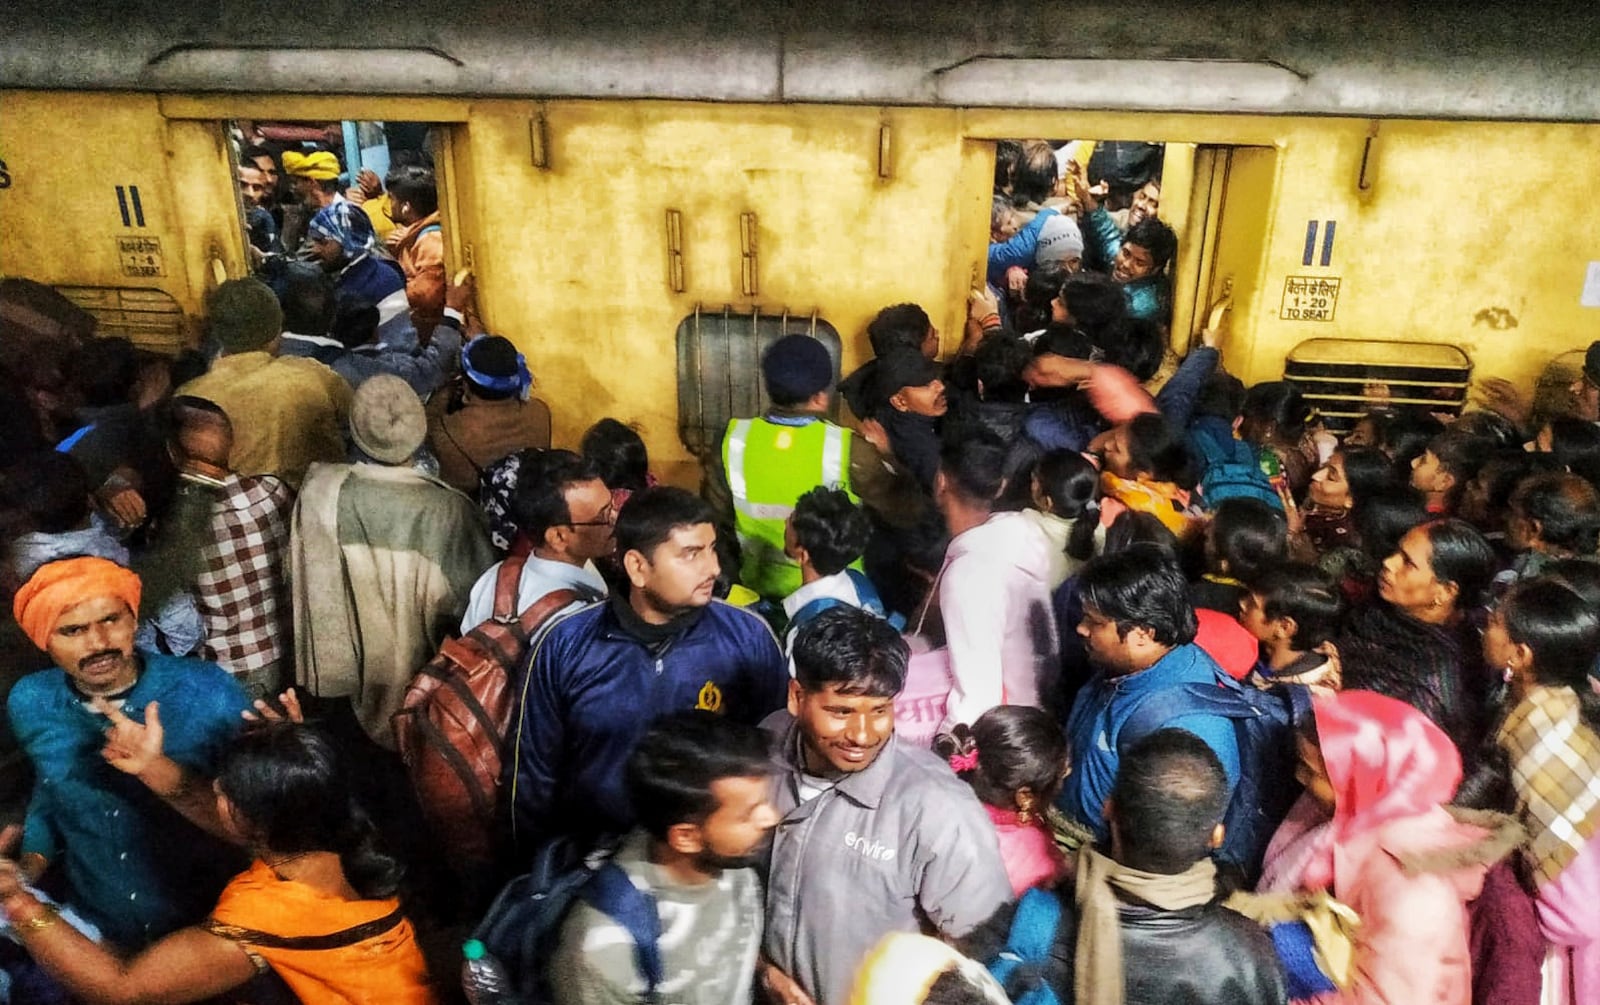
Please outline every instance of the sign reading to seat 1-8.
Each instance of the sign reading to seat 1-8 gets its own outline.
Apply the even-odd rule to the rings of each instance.
[[[123,275],[132,278],[155,278],[165,276],[163,255],[159,239],[154,237],[119,235],[116,240]]]

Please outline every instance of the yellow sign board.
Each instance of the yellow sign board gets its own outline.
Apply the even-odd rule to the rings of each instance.
[[[1336,277],[1287,276],[1285,281],[1279,315],[1281,320],[1293,321],[1333,322],[1342,280]]]
[[[116,239],[122,274],[131,278],[156,278],[165,276],[164,260],[159,238],[140,236],[118,236]]]

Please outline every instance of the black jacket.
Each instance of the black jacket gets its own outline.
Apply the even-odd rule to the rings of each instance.
[[[1178,911],[1165,911],[1127,903],[1120,908],[1126,1005],[1282,1005],[1288,1001],[1284,978],[1270,938],[1263,927],[1215,902]],[[1077,918],[1070,891],[1063,891],[1063,914],[1049,958],[1036,973],[1055,991],[1063,1005],[1073,1004]],[[993,962],[1005,947],[1016,905],[1007,904],[961,943],[962,952],[979,961]],[[1007,990],[1015,998],[1034,977],[1021,972]]]
[[[897,410],[891,407],[881,413],[881,420],[889,439],[891,453],[914,475],[924,492],[932,494],[933,481],[940,462],[941,442],[938,419]]]
[[[998,437],[1006,445],[1007,451],[1004,472],[1008,484],[999,501],[999,509],[1021,509],[1031,504],[1031,473],[1042,452],[1037,445],[1024,434],[1024,423],[1030,406],[1023,402],[984,401],[969,398],[958,405],[952,400],[953,421],[947,416],[944,426],[944,435],[947,441],[964,439],[979,430]]]

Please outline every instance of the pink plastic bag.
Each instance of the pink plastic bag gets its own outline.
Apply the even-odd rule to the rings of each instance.
[[[953,685],[947,648],[930,648],[928,641],[919,635],[906,635],[906,640],[911,650],[905,687],[895,701],[896,733],[904,744],[922,748],[930,748],[939,726],[946,716],[949,694]]]

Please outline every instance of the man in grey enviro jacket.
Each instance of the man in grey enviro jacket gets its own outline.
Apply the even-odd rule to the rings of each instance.
[[[796,637],[787,712],[774,713],[763,725],[772,733],[779,774],[774,802],[783,817],[775,832],[767,889],[767,922],[761,978],[778,1001],[793,1005],[845,1005],[859,962],[885,934],[897,931],[918,932],[927,924],[945,937],[960,937],[1012,898],[992,823],[968,786],[931,752],[900,745],[893,736],[893,702],[904,683],[908,658],[907,645],[884,620],[854,607],[836,607],[808,622]]]

